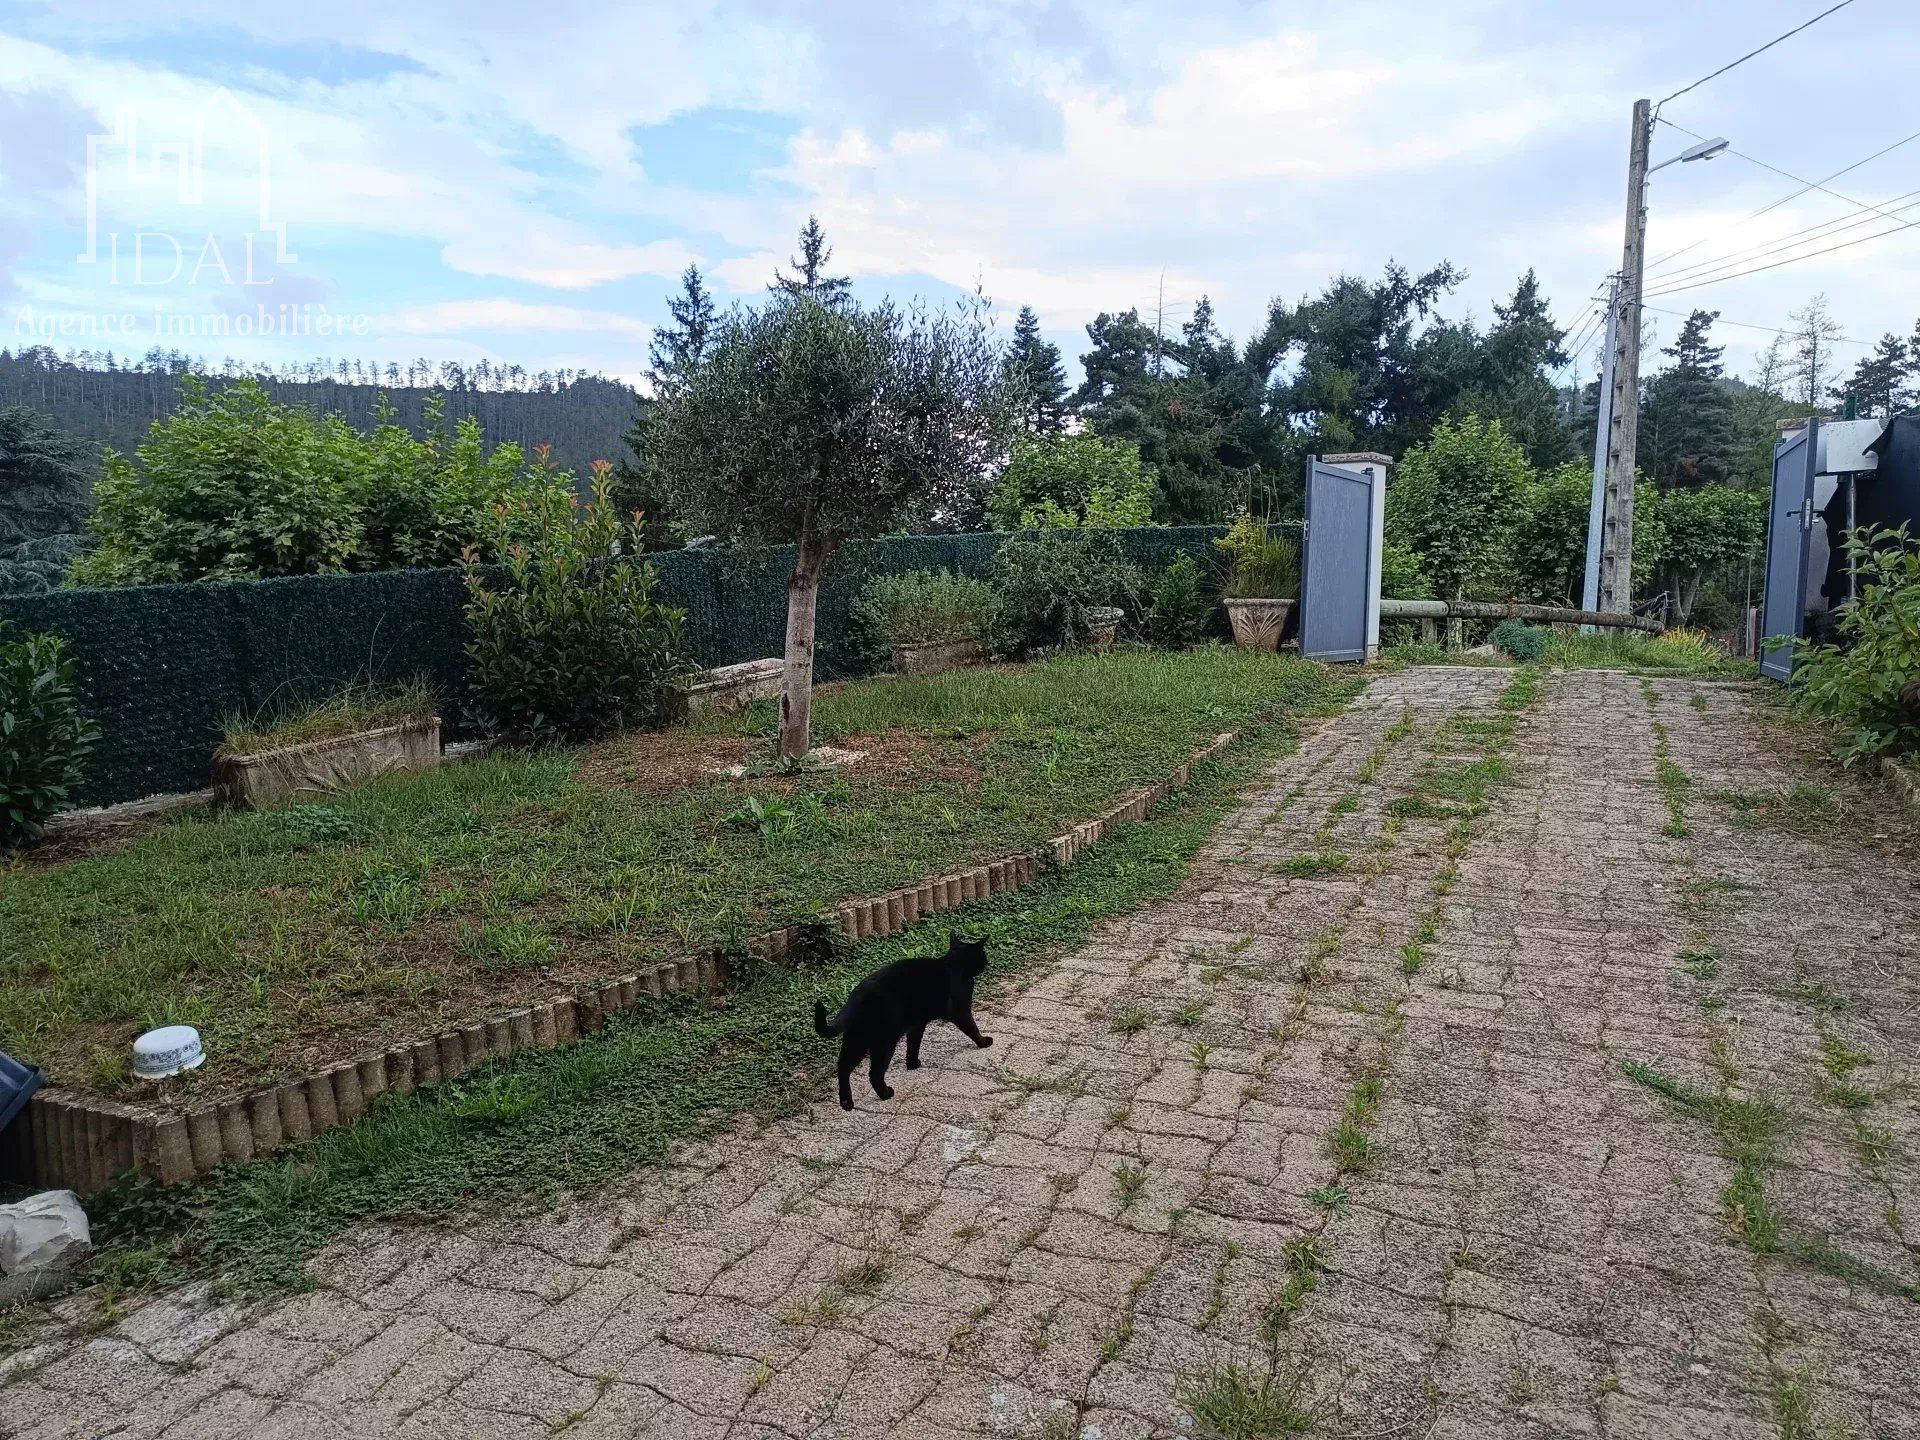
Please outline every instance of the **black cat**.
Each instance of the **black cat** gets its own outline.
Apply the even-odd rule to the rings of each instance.
[[[837,1074],[841,1108],[854,1109],[850,1078],[863,1059],[870,1057],[870,1079],[876,1095],[884,1101],[893,1095],[884,1078],[897,1043],[906,1036],[906,1068],[918,1068],[920,1044],[927,1025],[942,1019],[954,1024],[981,1049],[992,1045],[992,1037],[981,1034],[970,1011],[974,981],[988,966],[984,942],[953,937],[944,956],[913,957],[889,964],[860,982],[835,1014],[829,1018],[824,1002],[816,1001],[814,1024],[822,1038],[842,1038]]]

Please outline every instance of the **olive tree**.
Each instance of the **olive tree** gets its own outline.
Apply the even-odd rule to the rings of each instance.
[[[946,510],[983,485],[1012,427],[1000,359],[976,308],[936,314],[884,304],[866,309],[841,296],[830,305],[802,290],[755,309],[736,309],[719,324],[700,367],[683,387],[658,402],[650,424],[659,472],[680,511],[725,541],[792,544],[795,554],[789,582],[780,740],[782,758],[800,758],[809,750],[816,596],[823,568],[842,542],[896,529],[907,510]]]

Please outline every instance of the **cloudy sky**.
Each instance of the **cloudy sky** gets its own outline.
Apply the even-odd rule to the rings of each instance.
[[[237,6],[226,0],[10,0],[0,18],[0,343],[141,352],[156,341],[213,358],[493,359],[636,376],[680,270],[697,261],[725,301],[755,298],[812,211],[865,296],[946,298],[979,286],[1006,316],[1031,303],[1071,360],[1097,310],[1162,307],[1170,328],[1208,293],[1230,333],[1252,329],[1271,297],[1299,298],[1335,275],[1451,260],[1470,274],[1450,309],[1481,317],[1530,265],[1578,338],[1596,285],[1618,262],[1629,107],[1636,96],[1663,97],[1816,13],[1830,0],[1348,0],[1344,3],[877,0],[604,1],[364,0]],[[1800,36],[1668,104],[1664,115],[1689,131],[1730,137],[1739,154],[1664,170],[1652,181],[1650,254],[1649,318],[1662,341],[1694,303],[1751,327],[1777,326],[1822,291],[1851,341],[1913,330],[1920,303],[1920,138],[1783,204],[1783,196],[1919,132],[1920,25],[1910,0],[1858,0]],[[1730,362],[1744,368],[1768,331],[1726,327]],[[1692,142],[1663,125],[1656,160]],[[255,334],[263,315],[306,334]]]

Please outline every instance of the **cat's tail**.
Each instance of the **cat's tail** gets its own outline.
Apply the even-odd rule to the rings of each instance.
[[[816,999],[814,1015],[814,1024],[817,1034],[823,1038],[833,1038],[841,1034],[841,1028],[836,1028],[829,1019],[827,1009],[823,1001]]]

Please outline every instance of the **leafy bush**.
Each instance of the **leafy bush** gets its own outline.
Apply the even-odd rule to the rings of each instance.
[[[1143,473],[1137,444],[1090,434],[1022,437],[1015,442],[1011,459],[997,481],[987,503],[995,527],[1005,530],[1054,526],[1129,527],[1151,525],[1154,482],[1151,473]]]
[[[1222,591],[1230,598],[1288,598],[1297,596],[1300,582],[1300,555],[1298,545],[1289,537],[1272,533],[1265,524],[1243,509],[1235,518],[1226,536],[1212,542],[1227,555],[1230,569]]]
[[[1008,538],[995,557],[994,578],[1004,620],[1018,649],[1029,651],[1086,644],[1093,631],[1088,611],[1115,606],[1138,613],[1143,577],[1138,567],[1124,558],[1117,537],[1107,529],[1042,529]]]
[[[0,635],[0,851],[14,851],[40,837],[47,819],[62,809],[80,776],[87,754],[99,736],[98,728],[79,714],[75,692],[73,665],[59,636],[43,633],[28,633],[14,640]]]
[[[1840,645],[1817,645],[1800,642],[1792,690],[1796,704],[1807,712],[1839,718],[1845,728],[1840,753],[1849,760],[1872,752],[1909,750],[1920,744],[1920,722],[1901,702],[1901,690],[1920,677],[1920,553],[1903,528],[1857,532],[1849,538],[1848,552],[1859,581],[1858,598],[1839,618]]]
[[[1501,621],[1489,634],[1489,642],[1498,650],[1522,662],[1537,661],[1546,653],[1550,634],[1546,629],[1510,619]]]
[[[854,622],[868,633],[888,645],[919,645],[969,639],[985,642],[993,637],[998,610],[998,597],[993,587],[984,581],[943,569],[913,571],[876,577],[864,588],[854,606]]]
[[[492,576],[470,556],[463,567],[469,596],[466,611],[476,708],[493,734],[515,745],[570,743],[588,740],[614,729],[659,723],[668,709],[671,683],[685,668],[679,641],[684,612],[658,604],[652,596],[657,577],[651,563],[635,558],[640,550],[639,525],[617,519],[607,498],[610,464],[597,464],[593,498],[585,507],[550,491],[523,497],[501,519],[533,537],[508,546],[504,577]]]
[[[1162,571],[1156,583],[1148,614],[1147,627],[1149,638],[1156,644],[1168,648],[1186,648],[1203,638],[1213,613],[1213,604],[1203,592],[1201,571],[1191,555],[1181,554]]]
[[[427,566],[453,563],[467,547],[492,555],[509,539],[498,516],[523,514],[512,502],[520,496],[571,494],[571,478],[509,443],[487,453],[477,421],[468,418],[449,437],[437,427],[423,440],[385,418],[370,435],[362,435],[337,414],[321,417],[302,407],[276,404],[258,383],[247,379],[213,392],[195,376],[181,379],[182,404],[155,425],[133,459],[108,452],[88,524],[101,543],[72,566],[72,583],[105,586]]]
[[[1386,599],[1406,600],[1435,598],[1432,585],[1425,572],[1420,557],[1404,544],[1389,540],[1383,543],[1381,570],[1381,596]]]

